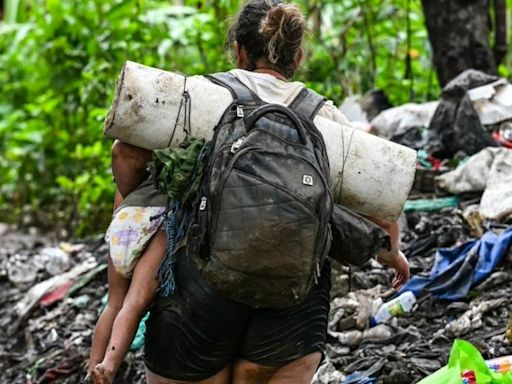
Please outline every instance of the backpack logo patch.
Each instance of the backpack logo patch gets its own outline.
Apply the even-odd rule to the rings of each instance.
[[[303,175],[303,178],[302,183],[305,185],[312,186],[314,185],[313,178],[311,175]]]

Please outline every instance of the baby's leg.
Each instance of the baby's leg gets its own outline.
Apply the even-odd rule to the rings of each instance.
[[[140,321],[147,310],[152,300],[159,285],[157,276],[157,272],[165,254],[167,243],[167,239],[164,231],[159,230],[151,240],[144,252],[138,261],[133,272],[132,280],[122,308],[115,318],[109,345],[103,362],[97,366],[96,375],[101,371],[106,380],[98,382],[103,383],[110,383],[122,362],[130,346],[138,327]]]

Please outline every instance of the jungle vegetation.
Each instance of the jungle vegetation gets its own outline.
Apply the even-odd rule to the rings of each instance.
[[[61,236],[86,236],[104,231],[110,219],[114,187],[110,166],[111,140],[102,136],[102,124],[110,105],[118,75],[125,60],[132,60],[147,65],[193,75],[230,69],[233,64],[225,44],[226,30],[239,5],[239,0],[194,0],[172,1],[148,0],[3,0],[0,28],[0,220],[55,230]],[[385,90],[392,103],[421,102],[438,98],[440,93],[421,2],[416,0],[298,0],[308,17],[309,32],[306,45],[307,61],[295,78],[339,103],[347,96],[378,88]],[[510,54],[498,68],[501,76],[509,76]]]

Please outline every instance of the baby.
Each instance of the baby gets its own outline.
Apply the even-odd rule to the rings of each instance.
[[[98,320],[93,337],[88,370],[88,376],[93,384],[108,384],[112,382],[130,346],[138,327],[139,323],[152,301],[159,285],[157,273],[166,251],[167,239],[164,231],[160,230],[164,217],[167,204],[167,197],[156,190],[152,179],[141,180],[146,173],[145,168],[139,169],[128,162],[119,163],[118,158],[127,159],[126,153],[117,154],[116,151],[133,152],[138,158],[139,164],[145,164],[141,159],[150,160],[151,152],[121,143],[115,143],[113,151],[113,170],[117,185],[114,215],[106,236],[109,245],[110,257],[108,263],[108,303]]]
[[[203,139],[187,138],[179,147],[156,150],[154,158],[152,151],[119,142],[114,143],[112,155],[112,168],[117,186],[114,215],[106,236],[109,243],[108,283],[109,287],[108,302],[97,323],[93,338],[89,364],[88,375],[94,384],[107,384],[111,383],[128,350],[136,332],[140,321],[151,303],[159,286],[158,271],[166,253],[168,240],[165,232],[160,229],[164,220],[169,201],[175,201],[186,204],[195,193],[193,180],[201,177],[203,165],[201,154],[206,152],[207,146]],[[147,165],[151,158],[154,176],[159,182],[148,176]],[[164,287],[167,281],[164,273]]]

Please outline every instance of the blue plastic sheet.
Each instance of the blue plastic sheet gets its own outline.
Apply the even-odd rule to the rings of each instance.
[[[448,300],[458,300],[465,297],[471,288],[486,279],[501,261],[512,242],[512,225],[499,235],[492,232],[487,232],[478,240],[471,240],[459,246],[448,249],[441,249],[437,251],[434,266],[428,277],[415,276],[399,290],[398,295],[406,291],[412,291],[417,298],[429,292],[436,298]]]
[[[351,383],[358,384],[376,384],[378,379],[374,377],[370,377],[360,378],[356,381],[345,381],[347,380],[351,380],[355,377],[353,373],[352,375],[346,377],[345,380],[340,384],[349,384],[347,383],[353,384]]]

